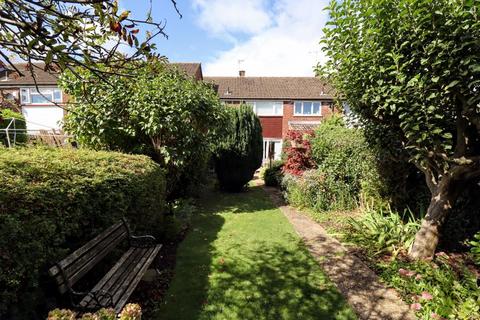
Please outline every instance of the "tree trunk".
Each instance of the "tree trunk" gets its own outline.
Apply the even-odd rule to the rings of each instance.
[[[451,178],[447,177],[444,177],[438,186],[437,190],[432,195],[427,214],[423,220],[419,231],[417,232],[413,246],[410,252],[410,257],[416,259],[432,258],[434,254],[439,241],[439,230],[447,215],[451,209],[458,193],[452,182]]]

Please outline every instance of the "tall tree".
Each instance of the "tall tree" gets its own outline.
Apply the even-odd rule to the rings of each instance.
[[[480,0],[347,0],[331,2],[329,7],[331,20],[326,28],[323,42],[329,61],[325,66],[319,68],[319,72],[329,75],[339,91],[367,126],[373,127],[386,134],[395,133],[395,137],[408,152],[410,159],[424,174],[431,193],[431,202],[410,254],[414,258],[432,257],[438,244],[440,227],[454,205],[459,194],[473,181],[478,181],[480,175]]]
[[[104,72],[98,65],[115,65],[116,73],[128,73],[128,61],[154,54],[155,45],[151,41],[158,35],[166,36],[164,29],[166,24],[153,21],[151,15],[151,6],[144,19],[137,19],[131,16],[130,11],[120,11],[117,0],[0,0],[0,60],[5,66],[13,69],[21,75],[28,71],[34,76],[35,62],[41,61],[45,63],[44,69],[53,71],[69,69],[73,71],[75,67],[81,66],[100,75]],[[28,70],[18,70],[10,58],[12,54],[30,62]],[[122,44],[134,48],[129,56],[120,52]],[[174,0],[166,0],[170,1],[181,17]],[[145,36],[140,35],[141,28],[145,30]]]

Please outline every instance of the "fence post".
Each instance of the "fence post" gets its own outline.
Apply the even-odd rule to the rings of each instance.
[[[5,129],[7,141],[8,148],[11,148],[11,143],[9,135],[9,129],[13,122],[14,122],[14,118],[12,118],[9,124]]]

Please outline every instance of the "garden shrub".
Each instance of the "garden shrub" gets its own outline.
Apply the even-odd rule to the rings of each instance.
[[[225,109],[211,85],[191,78],[161,61],[151,59],[145,62],[131,62],[130,67],[133,71],[127,76],[123,76],[106,67],[107,71],[113,71],[107,80],[88,70],[80,69],[74,73],[66,72],[62,75],[60,83],[63,89],[73,98],[70,107],[75,112],[69,112],[65,119],[65,131],[72,135],[80,145],[99,150],[109,150],[148,155],[167,170],[167,195],[169,200],[188,195],[190,191],[197,189],[199,184],[204,180],[210,155],[219,138],[218,134],[223,131],[225,120]],[[81,74],[82,78],[75,75]]]
[[[368,208],[363,213],[362,217],[358,219],[351,219],[349,222],[353,232],[346,233],[346,240],[353,242],[365,248],[374,256],[386,253],[395,255],[402,251],[407,252],[415,239],[415,235],[420,227],[420,221],[416,219],[411,211],[406,210],[404,214],[402,215],[389,209],[388,210]]]
[[[289,130],[286,135],[286,142],[284,148],[284,153],[286,158],[285,163],[283,170],[286,173],[298,176],[302,174],[305,171],[311,169],[315,167],[315,163],[312,159],[311,149],[311,145],[310,140],[314,134],[313,131],[309,131],[305,132],[301,131]]]
[[[336,210],[350,210],[358,206],[361,202],[368,203],[372,202],[383,205],[382,190],[375,164],[375,158],[369,149],[365,141],[361,130],[348,128],[344,126],[342,118],[338,116],[332,116],[323,122],[313,134],[308,134],[310,142],[300,141],[305,155],[295,156],[302,159],[302,163],[311,158],[314,165],[308,164],[301,167],[291,165],[284,171],[293,175],[284,179],[283,184],[288,201],[295,205],[312,208],[317,211]],[[304,171],[309,168],[316,167],[316,169]],[[300,161],[291,161],[297,163]]]
[[[12,119],[16,119],[15,124],[15,129],[26,130],[26,124],[24,116],[21,113],[15,112],[9,109],[2,109],[0,112],[0,129],[6,129],[10,123]],[[22,144],[27,142],[27,136],[26,131],[22,131],[14,133],[13,132],[8,135],[12,145],[15,140],[15,144]],[[6,147],[8,144],[5,131],[0,131],[0,140]],[[13,129],[13,126],[10,127]]]
[[[51,280],[46,274],[49,267],[123,217],[127,218],[133,228],[140,233],[147,232],[161,237],[165,194],[165,177],[164,170],[147,156],[136,156],[110,152],[99,152],[84,150],[41,148],[16,148],[14,149],[0,149],[0,263],[0,315],[5,314],[10,306],[9,314],[11,318],[31,318],[31,314],[35,314],[37,306],[45,307],[47,294],[45,289]]]
[[[262,128],[259,119],[255,114],[250,106],[242,105],[238,107],[232,107],[228,110],[229,116],[228,133],[222,142],[219,143],[215,153],[215,168],[221,189],[228,191],[235,192],[241,191],[252,178],[256,170],[260,167],[262,162],[263,148]]]
[[[284,165],[282,161],[274,161],[270,167],[266,167],[263,171],[262,177],[264,180],[266,186],[278,187],[282,184],[281,183],[283,176],[283,167]]]
[[[379,177],[376,168],[376,159],[365,140],[362,130],[357,128],[349,128],[345,127],[342,117],[334,115],[327,119],[318,127],[311,142],[312,146],[312,157],[318,167],[318,170],[322,172],[327,176],[326,180],[334,181],[338,184],[346,184],[343,188],[349,191],[351,197],[381,201],[381,196],[382,188],[379,184]]]
[[[141,320],[142,316],[142,312],[140,306],[136,304],[127,304],[122,310],[118,316],[118,318],[113,309],[107,309],[103,308],[94,313],[87,313],[80,315],[73,311],[66,309],[57,309],[50,311],[48,315],[47,320],[118,320]]]
[[[357,198],[352,196],[352,191],[349,185],[344,183],[340,183],[327,174],[319,170],[313,169],[304,172],[303,176],[295,176],[286,174],[282,181],[282,188],[288,202],[294,206],[310,208],[318,212],[330,210],[342,210],[353,209],[358,205]]]

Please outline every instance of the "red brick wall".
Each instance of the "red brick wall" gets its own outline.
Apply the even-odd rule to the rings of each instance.
[[[285,137],[287,132],[289,128],[288,121],[321,121],[325,116],[330,115],[332,111],[329,106],[322,103],[322,109],[321,116],[294,116],[294,101],[284,101],[283,112],[282,135],[282,137]]]
[[[282,130],[282,117],[278,116],[279,117],[264,117],[260,116],[260,121],[262,125],[263,137],[266,138],[277,138],[281,139],[283,131]]]

